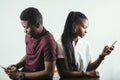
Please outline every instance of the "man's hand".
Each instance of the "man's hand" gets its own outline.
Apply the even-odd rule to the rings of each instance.
[[[10,72],[12,73],[8,73],[9,78],[11,79],[18,80],[18,75],[21,73],[19,72]]]
[[[18,69],[15,65],[12,65],[8,66],[5,70],[5,71],[7,74],[15,72],[19,71],[18,70]]]
[[[5,70],[6,74],[10,77],[9,78],[13,79],[17,79],[17,77],[19,73],[19,71],[15,65],[12,65],[8,66]]]

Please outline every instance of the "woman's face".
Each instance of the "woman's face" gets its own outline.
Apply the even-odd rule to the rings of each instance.
[[[76,35],[81,37],[82,38],[86,35],[88,26],[88,20],[86,19],[82,19],[80,23],[76,24],[74,28],[74,32]]]

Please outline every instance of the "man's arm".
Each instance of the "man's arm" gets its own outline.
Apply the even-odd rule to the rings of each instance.
[[[41,71],[33,72],[31,73],[27,72],[29,73],[25,72],[24,74],[25,78],[29,79],[33,79],[46,78],[52,78],[54,73],[54,70],[56,61],[51,62],[47,61],[45,61],[45,69]]]
[[[23,74],[25,79],[44,79],[48,80],[46,79],[50,80],[54,77],[53,76],[55,65],[56,62],[54,60],[53,62],[45,61],[45,69],[41,71],[31,72],[22,72],[16,71],[18,72],[12,72],[8,73],[8,76],[12,79],[18,79],[18,76],[22,73]]]
[[[10,72],[13,72],[13,75],[17,73],[15,72],[18,72],[18,69],[24,66],[26,59],[27,56],[25,55],[16,65],[14,64],[9,65],[5,70],[5,71],[8,75],[12,73]]]
[[[6,71],[9,70],[13,71],[17,71],[17,70],[25,65],[26,59],[27,56],[25,55],[17,64],[13,64],[9,65],[6,69]]]
[[[26,55],[15,65],[18,69],[24,66],[26,62],[27,55]]]

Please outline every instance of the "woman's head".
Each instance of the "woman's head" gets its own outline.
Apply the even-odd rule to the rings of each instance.
[[[75,62],[73,62],[74,56],[73,57],[74,51],[72,43],[74,38],[77,38],[77,36],[84,37],[86,33],[86,31],[88,24],[88,19],[87,18],[83,13],[79,12],[75,12],[71,11],[68,16],[66,20],[66,23],[65,24],[63,33],[61,37],[62,39],[62,44],[65,50],[68,61],[69,66],[74,67],[75,63],[74,65]]]
[[[75,12],[71,11],[68,16],[66,20],[65,27],[64,25],[64,30],[63,34],[67,34],[65,35],[68,36],[72,38],[72,39],[77,36],[84,37],[87,32],[86,31],[86,30],[88,26],[88,18],[85,16],[86,15],[80,12]]]

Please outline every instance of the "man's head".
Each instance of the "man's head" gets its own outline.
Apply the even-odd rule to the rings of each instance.
[[[37,23],[43,24],[42,16],[38,9],[37,9],[33,7],[28,7],[30,8],[25,8],[27,9],[23,10],[20,16],[21,21],[28,21],[29,26],[30,25],[34,25],[39,24]]]
[[[25,33],[31,37],[34,37],[35,38],[38,34],[42,32],[43,28],[42,26],[43,24],[42,19],[42,15],[41,14],[38,10],[38,9],[31,7],[28,8],[24,10],[23,11],[20,16],[21,22],[21,23],[24,28]]]

